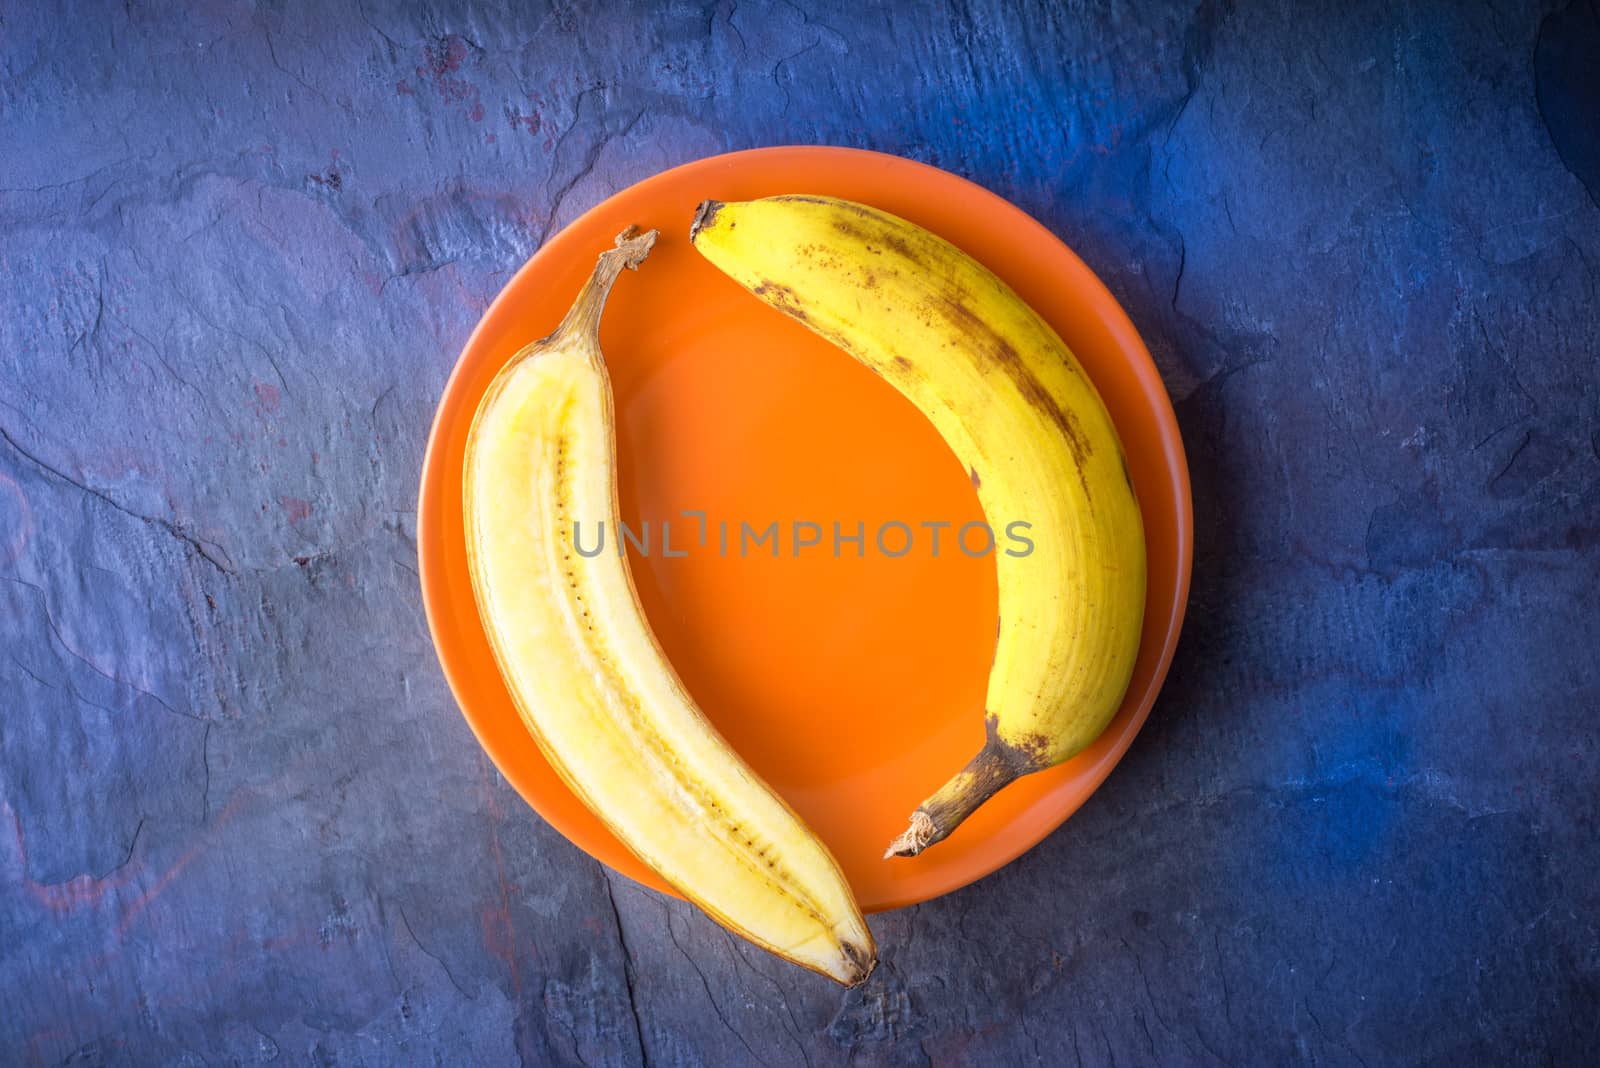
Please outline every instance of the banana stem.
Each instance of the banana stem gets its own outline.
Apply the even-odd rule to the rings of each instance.
[[[991,733],[985,745],[965,767],[922,803],[911,816],[909,828],[895,839],[884,854],[884,858],[915,856],[945,838],[980,806],[1001,789],[1037,768],[1028,765],[1018,750],[1002,742]]]
[[[597,342],[600,319],[609,293],[623,269],[636,270],[649,254],[658,236],[655,229],[641,233],[636,226],[630,225],[615,238],[616,247],[600,254],[594,270],[560,324],[546,341],[585,335],[592,341]],[[592,359],[598,359],[599,348],[598,343],[589,347]]]

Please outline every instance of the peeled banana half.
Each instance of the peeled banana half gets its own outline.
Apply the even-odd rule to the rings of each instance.
[[[557,331],[521,351],[491,382],[468,435],[464,473],[465,527],[473,590],[497,663],[522,720],[561,779],[641,861],[725,927],[781,956],[849,985],[863,981],[876,962],[873,939],[833,856],[792,810],[728,746],[696,706],[650,630],[622,556],[576,553],[575,523],[616,525],[618,513],[612,394],[597,335],[601,312],[620,271],[642,263],[657,235],[628,230],[606,251]]]
[[[927,415],[966,468],[990,522],[1029,522],[1034,549],[1024,556],[996,553],[999,621],[985,708],[986,740],[970,762],[920,804],[886,856],[912,856],[946,837],[982,803],[1017,778],[1071,759],[1102,733],[1122,703],[1139,649],[1146,590],[1145,542],[1139,507],[1120,442],[1104,404],[1079,364],[1054,330],[999,278],[950,243],[903,219],[861,204],[818,196],[781,196],[740,203],[704,202],[694,221],[690,240],[708,260],[760,299],[824,336],[893,385]]]

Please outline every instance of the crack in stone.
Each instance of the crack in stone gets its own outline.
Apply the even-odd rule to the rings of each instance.
[[[0,579],[24,586],[34,591],[39,600],[47,628],[61,649],[103,678],[120,688],[125,688],[154,701],[169,714],[195,722],[212,723],[210,718],[176,708],[158,695],[108,672],[79,652],[66,641],[51,613],[45,591],[36,584],[10,576],[0,575]],[[64,690],[82,703],[110,714],[120,711],[85,698],[67,679]],[[39,678],[24,666],[23,670],[48,688],[57,688]]]
[[[142,815],[131,837],[124,858],[111,868],[99,874],[84,873],[53,882],[33,882],[36,887],[47,890],[67,886],[80,879],[87,878],[90,883],[102,883],[116,875],[132,863],[135,851],[148,817]]]
[[[1519,443],[1512,451],[1510,456],[1498,472],[1487,482],[1487,488],[1492,488],[1506,476],[1524,451],[1533,440],[1533,430],[1525,431]]]
[[[820,36],[804,48],[779,58],[775,63],[771,72],[771,78],[775,87],[782,93],[785,101],[784,114],[788,115],[792,107],[792,97],[789,91],[782,83],[780,75],[784,67],[793,60],[799,59],[820,46],[821,42]]]
[[[543,247],[553,231],[566,198],[577,184],[593,172],[605,147],[612,141],[627,136],[644,117],[646,110],[641,108],[615,134],[604,131],[605,117],[603,111],[599,118],[602,128],[600,135],[587,151],[578,172],[554,193],[548,213],[540,232],[537,247]],[[574,119],[557,141],[551,153],[553,171],[562,147],[583,120],[582,109],[584,101],[595,93],[603,93],[607,87],[603,83],[585,90],[579,94],[574,106]]]
[[[729,931],[719,926],[718,930],[727,944],[737,972],[741,966],[753,974],[760,976],[771,987],[778,997],[789,1020],[789,1025],[784,1027],[785,1032],[793,1039],[807,1068],[812,1068],[812,1061],[809,1054],[799,1036],[799,1026],[784,988],[772,977],[751,963],[740,951],[740,943]]]
[[[396,63],[402,51],[401,46],[382,29],[371,20],[366,11],[365,0],[357,0],[355,7],[360,18],[370,29],[386,42],[390,50],[389,59],[391,63]]]
[[[36,194],[54,191],[85,183],[106,172],[137,162],[142,162],[150,159],[152,154],[141,156],[132,156],[107,164],[81,176],[53,183],[30,187],[8,187],[0,188],[0,194]]]
[[[421,952],[439,965],[448,980],[455,989],[469,1000],[473,1001],[477,1000],[475,996],[467,992],[456,979],[450,969],[441,958],[427,948],[415,934],[403,907],[399,906],[397,910],[406,933]]]
[[[142,815],[131,838],[127,852],[122,861],[113,868],[102,875],[93,877],[96,882],[103,881],[125,868],[132,862],[134,853],[143,828],[148,818]]]
[[[154,359],[170,377],[188,389],[198,399],[202,406],[215,413],[215,404],[212,398],[187,379],[177,373],[155,342],[137,328],[118,315],[115,320],[134,337],[148,347]]]
[[[1227,980],[1219,933],[1213,928],[1213,941],[1214,949],[1217,955],[1217,974],[1220,982],[1224,1013],[1224,1019],[1231,1028],[1235,1027],[1231,1001],[1231,991]]]
[[[209,822],[209,793],[211,774],[208,749],[209,743],[209,737],[215,722],[207,721],[202,740],[202,757],[204,776],[202,796],[202,822]]]
[[[443,260],[409,265],[401,270],[386,277],[379,286],[379,295],[382,296],[390,283],[405,278],[417,277],[433,273],[460,262],[460,256],[453,256]]]
[[[1120,938],[1121,944],[1126,949],[1133,961],[1152,1013],[1163,1030],[1188,1045],[1164,1018],[1154,997],[1153,992],[1139,954],[1125,938]],[[1148,1039],[1150,1035],[1149,1028],[1145,1025],[1141,1013],[1140,1020]],[[1152,1053],[1154,1056],[1154,1047],[1152,1042]]]
[[[645,1041],[645,1033],[636,998],[634,958],[625,935],[609,872],[603,863],[597,863],[616,930],[618,944],[624,956],[623,976],[641,1059],[641,1064],[648,1068],[649,1056]]]
[[[771,1068],[770,1064],[756,1053],[742,1034],[729,1021],[711,990],[706,976],[698,964],[683,946],[672,923],[673,915],[670,904],[663,899],[662,903],[666,918],[666,927],[670,939],[680,954],[693,970],[699,979],[714,1014],[725,1029],[734,1035],[753,1060],[767,1068]]]
[[[738,39],[742,55],[748,55],[749,48],[743,34],[734,22],[734,16],[738,9],[737,0],[731,0],[725,20],[727,26]]]
[[[84,696],[72,685],[70,680],[66,680],[65,685],[59,686],[47,680],[36,674],[14,655],[9,658],[31,679],[43,688],[51,690],[59,690],[66,693],[75,700],[88,707],[110,715],[116,714],[116,710],[91,700]]]
[[[325,93],[305,81],[301,76],[290,71],[282,65],[277,56],[270,28],[264,25],[262,29],[268,51],[269,59],[273,66],[318,98],[325,104],[332,106],[332,102]]]
[[[67,349],[69,357],[81,347],[90,353],[94,350],[104,321],[105,303],[104,297],[105,275],[105,261],[102,259],[95,273],[95,289],[96,311],[93,323],[86,329],[79,332]]]
[[[1183,314],[1179,307],[1179,302],[1181,286],[1186,268],[1187,253],[1186,242],[1180,229],[1174,226],[1172,231],[1177,235],[1178,243],[1179,261],[1173,285],[1172,294],[1170,303],[1173,310],[1182,318]]]
[[[214,555],[202,540],[186,531],[174,521],[137,512],[123,505],[103,491],[99,490],[51,465],[23,447],[4,427],[0,427],[0,437],[18,454],[43,471],[112,507],[116,510],[143,523],[157,527],[185,544],[196,554],[225,575],[235,570],[230,562],[225,562]]]
[[[1025,1005],[1018,1013],[1018,1020],[1022,1034],[1029,1040],[1032,1047],[1034,1063],[1042,1065],[1044,1061],[1037,1036],[1032,1033],[1029,1027]]]

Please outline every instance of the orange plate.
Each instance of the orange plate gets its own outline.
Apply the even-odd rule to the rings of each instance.
[[[990,873],[1038,842],[1085,802],[1127,749],[1151,708],[1178,638],[1189,583],[1192,529],[1188,474],[1174,413],[1147,350],[1117,301],[1077,256],[1023,212],[966,180],[902,158],[838,148],[790,147],[734,153],[675,168],[610,197],[549,241],[511,280],[468,341],[441,399],[424,462],[418,517],[420,574],[428,619],[443,668],[462,710],[490,757],[529,804],[579,848],[644,885],[667,890],[560,782],[519,720],[493,662],[470,589],[461,514],[463,448],[473,413],[492,376],[519,348],[555,327],[602,249],[628,224],[659,228],[662,238],[639,272],[620,279],[603,321],[602,346],[615,389],[622,515],[632,526],[651,521],[654,553],[629,560],[649,620],[681,678],[722,734],[828,843],[868,912],[935,898]],[[1059,331],[1102,392],[1122,436],[1148,531],[1149,595],[1140,656],[1126,702],[1106,733],[1079,758],[1003,790],[948,841],[913,860],[880,859],[914,807],[979,749],[997,609],[993,558],[969,558],[952,547],[951,532],[983,516],[966,473],[928,421],[895,391],[834,347],[744,292],[694,252],[686,237],[695,206],[704,198],[739,200],[793,192],[834,195],[878,206],[940,233],[998,273]],[[740,522],[759,529],[774,521],[785,525],[783,556],[738,556]],[[919,543],[900,559],[878,553],[873,532],[894,519],[911,525]],[[787,536],[796,520],[822,524],[824,544],[794,557]],[[847,535],[866,524],[866,557],[848,543],[833,557],[835,521]],[[950,521],[937,559],[922,522]],[[675,558],[660,554],[660,521],[670,522]],[[718,552],[718,523],[726,520],[732,534],[728,556]],[[706,512],[709,536],[701,547],[699,521],[684,510]]]

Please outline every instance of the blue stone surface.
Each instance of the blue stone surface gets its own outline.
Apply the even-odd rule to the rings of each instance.
[[[1511,3],[908,5],[686,2],[658,5],[216,3],[188,5],[0,3],[0,1064],[1202,1064],[1591,1063],[1600,1035],[1600,761],[1595,724],[1600,705],[1600,23],[1593,2]],[[872,147],[946,167],[1010,198],[1062,236],[1104,277],[1145,335],[1176,405],[1193,469],[1197,530],[1193,596],[1181,649],[1150,723],[1105,787],[1054,836],[999,873],[947,898],[874,919],[884,962],[866,986],[847,992],[739,944],[692,910],[606,873],[534,816],[491,767],[452,705],[423,624],[415,565],[415,489],[426,429],[452,361],[488,301],[546,236],[609,194],[670,165],[726,150],[794,141]]]

